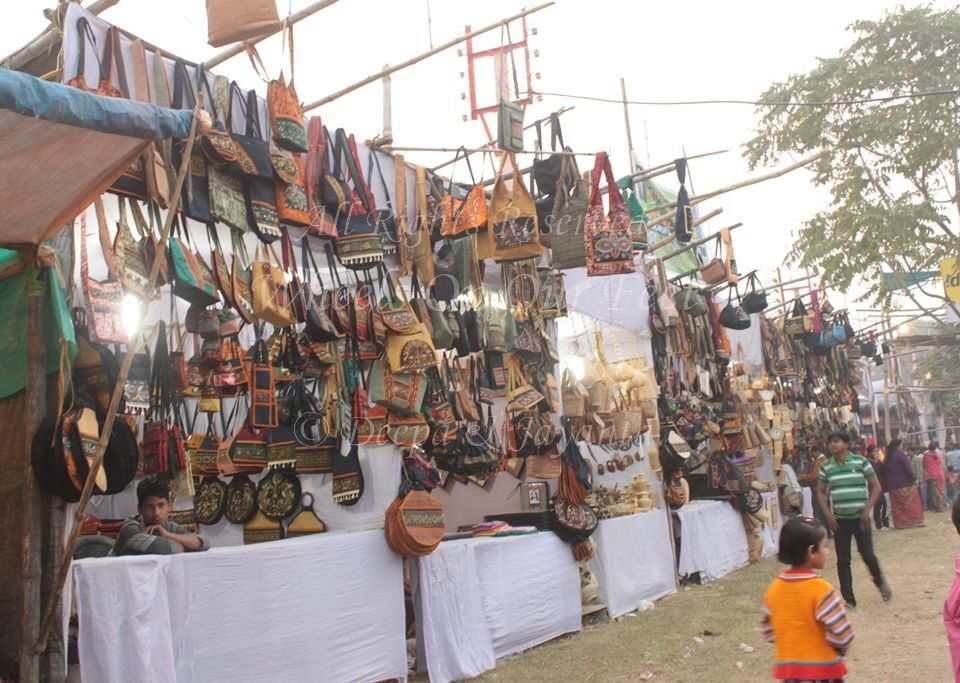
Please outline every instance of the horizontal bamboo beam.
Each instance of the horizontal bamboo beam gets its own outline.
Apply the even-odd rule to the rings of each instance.
[[[491,147],[473,148],[431,147],[398,146],[390,145],[386,145],[382,148],[387,151],[396,152],[454,152],[463,151],[470,154],[488,152],[495,154],[509,153],[510,151]],[[599,153],[565,151],[549,152],[550,153],[565,156],[587,156],[594,157]],[[538,150],[522,150],[511,153],[520,154],[543,154],[543,152]]]
[[[501,27],[519,19],[552,6],[556,3],[552,1],[541,4],[479,29],[464,34],[420,55],[371,75],[351,85],[304,106],[302,111],[306,112],[328,103],[371,83],[378,81],[384,77],[406,68],[470,39]]]
[[[226,49],[211,59],[204,62],[205,67],[210,69],[244,52],[247,45],[253,46],[274,35],[281,31],[283,27],[250,40],[239,43]],[[291,15],[283,22],[284,26],[291,26],[308,17],[334,4],[340,0],[320,0]]]

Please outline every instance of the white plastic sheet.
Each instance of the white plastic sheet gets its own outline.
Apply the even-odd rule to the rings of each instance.
[[[666,510],[655,510],[630,516],[602,520],[593,536],[597,549],[596,556],[586,564],[588,569],[598,578],[600,600],[606,604],[609,616],[613,618],[637,609],[645,601],[653,601],[676,592],[674,557],[669,531]]]
[[[644,334],[649,334],[649,315],[645,268],[642,255],[635,258],[636,273],[598,277],[588,277],[585,268],[577,268],[563,271],[568,307],[605,323],[614,324],[627,329]]]
[[[74,572],[80,626],[80,662],[84,680],[101,683],[141,681],[180,683],[247,680],[367,682],[407,677],[402,561],[389,550],[381,530],[316,536],[240,548],[213,549],[207,553],[86,560],[75,563]]]
[[[569,632],[579,631],[581,624],[579,573],[570,548],[551,532],[529,536],[467,539],[442,543],[434,553],[419,560],[419,604],[418,636],[423,643],[431,683],[441,683],[475,676],[495,666],[495,659],[519,652]]]
[[[678,573],[682,576],[704,571],[708,579],[716,579],[748,564],[748,543],[741,516],[729,502],[695,500],[686,504],[677,511],[681,524],[681,548]]]

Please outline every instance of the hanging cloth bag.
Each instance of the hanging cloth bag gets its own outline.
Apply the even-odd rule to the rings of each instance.
[[[512,261],[539,257],[543,249],[540,243],[535,202],[528,189],[518,177],[514,178],[512,192],[506,188],[503,171],[508,159],[512,168],[518,168],[515,155],[509,153],[504,158],[492,192],[488,214],[487,240],[490,254],[496,262]]]
[[[128,336],[123,327],[122,315],[123,287],[119,282],[109,279],[100,282],[90,278],[87,246],[86,213],[81,215],[81,274],[88,327],[91,338],[95,341],[104,343],[127,344]],[[97,210],[98,221],[101,221],[102,207]],[[101,230],[106,231],[106,226],[101,222]],[[102,200],[96,199],[97,204]]]
[[[220,47],[275,33],[281,26],[275,0],[206,0],[206,7],[208,23],[208,44],[214,47]]]
[[[441,231],[441,237],[452,239],[469,236],[477,233],[487,226],[487,209],[486,196],[482,183],[477,183],[465,147],[460,147],[455,158],[447,191],[440,205],[442,222]],[[454,197],[453,171],[456,167],[456,162],[462,155],[465,159],[471,178],[471,185],[465,195],[459,198]]]
[[[590,201],[590,194],[585,181],[577,174],[572,183],[568,183],[568,174],[561,174],[561,186],[557,192],[550,223],[551,245],[552,249],[553,267],[562,270],[586,266],[586,252],[584,234],[584,225]],[[565,163],[572,164],[571,157],[564,157]]]
[[[290,80],[287,84],[282,71],[278,79],[268,82],[267,101],[273,139],[280,148],[296,153],[306,153],[308,149],[304,115],[294,84],[295,62],[293,27],[285,21],[284,27],[290,59]]]
[[[634,273],[636,269],[633,259],[633,246],[630,222],[630,215],[617,188],[608,156],[604,151],[597,154],[592,177],[591,197],[584,227],[587,267],[588,276],[601,276]],[[605,177],[609,190],[609,213],[604,217],[602,197],[599,186],[601,175]]]

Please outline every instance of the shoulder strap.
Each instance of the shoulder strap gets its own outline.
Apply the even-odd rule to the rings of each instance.
[[[130,99],[130,94],[121,47],[119,28],[111,27],[107,33],[104,49],[104,57],[101,65],[102,79],[112,83],[113,70],[116,70],[118,86],[124,97]]]
[[[386,183],[379,160],[379,155],[375,149],[370,149],[370,157],[367,174],[368,179],[372,180],[373,175],[372,171],[372,167],[375,166],[385,195],[387,206],[392,210],[393,206],[390,192]]]

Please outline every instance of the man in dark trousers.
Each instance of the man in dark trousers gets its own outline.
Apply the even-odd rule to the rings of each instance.
[[[884,578],[873,548],[871,530],[871,512],[882,494],[877,476],[866,457],[850,452],[850,436],[842,432],[832,432],[828,437],[828,449],[830,456],[821,465],[818,480],[817,496],[826,514],[828,527],[833,530],[841,593],[848,606],[856,607],[851,568],[851,539],[856,538],[858,549],[885,601],[892,599],[892,590]]]

